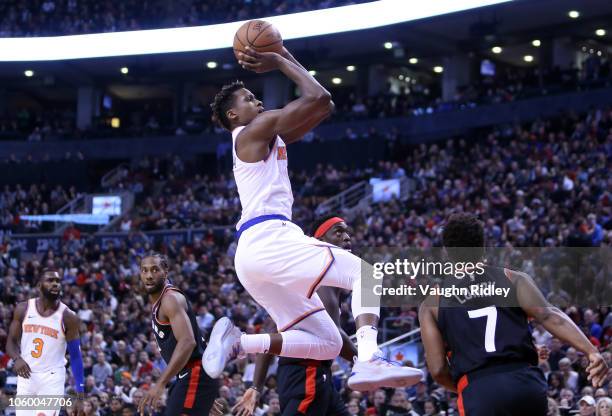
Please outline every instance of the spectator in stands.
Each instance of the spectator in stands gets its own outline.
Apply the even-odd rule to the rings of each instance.
[[[588,395],[586,395],[579,400],[579,404],[580,416],[591,416],[595,415],[595,410],[596,412],[595,405],[596,405],[595,401],[592,396]]]
[[[104,352],[99,352],[97,355],[97,361],[95,365],[93,365],[92,374],[97,385],[100,385],[104,383],[108,377],[112,376],[113,373],[111,365],[107,361]]]
[[[612,399],[609,397],[606,396],[599,398],[596,405],[596,416],[611,416],[612,414]]]

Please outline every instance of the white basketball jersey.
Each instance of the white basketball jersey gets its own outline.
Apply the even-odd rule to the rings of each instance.
[[[21,348],[21,356],[28,364],[33,373],[41,373],[66,366],[66,342],[65,333],[63,325],[63,314],[67,306],[60,302],[59,308],[50,316],[44,317],[39,314],[36,305],[36,299],[29,299],[25,316],[22,325]]]
[[[287,152],[285,143],[278,135],[270,152],[265,160],[249,163],[241,161],[236,154],[236,138],[245,126],[241,126],[232,131],[233,170],[242,208],[242,215],[237,225],[237,229],[245,222],[253,218],[264,215],[280,214],[291,220],[293,199],[291,185],[288,174]]]

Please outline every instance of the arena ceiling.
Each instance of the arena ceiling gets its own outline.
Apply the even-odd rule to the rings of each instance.
[[[512,64],[520,65],[522,56],[530,50],[530,42],[534,39],[548,40],[559,37],[570,39],[574,42],[598,42],[601,47],[608,48],[612,45],[612,3],[608,0],[519,0],[513,2],[396,25],[361,31],[288,41],[287,45],[307,67],[316,65],[321,70],[349,64],[364,65],[372,62],[393,65],[406,61],[413,56],[419,56],[419,63],[414,67],[430,70],[432,65],[438,64],[442,57],[457,53],[473,53],[494,56],[490,50],[493,45],[504,46],[504,53],[494,57]],[[235,62],[230,49],[193,53],[182,53],[35,63],[0,63],[0,83],[6,88],[38,89],[37,94],[44,94],[40,87],[59,88],[112,83],[135,85],[145,86],[161,82],[171,84],[179,80],[218,83],[233,77],[250,78]],[[601,27],[608,30],[604,37],[595,37],[594,30]],[[27,68],[35,71],[36,77],[25,78],[22,73]],[[579,10],[580,18],[572,19],[567,16],[569,10]],[[212,70],[206,67],[207,61],[215,61],[219,65]],[[119,71],[121,67],[129,67],[129,75],[122,75]],[[390,50],[383,47],[384,42],[393,42],[394,47]]]

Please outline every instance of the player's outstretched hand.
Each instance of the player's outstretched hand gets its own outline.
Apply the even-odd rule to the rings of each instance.
[[[604,359],[601,354],[597,352],[589,354],[589,364],[586,369],[588,374],[587,378],[592,384],[594,388],[597,388],[603,386],[606,380],[608,372],[608,368],[606,363]]]
[[[248,388],[245,392],[239,402],[232,408],[232,412],[237,416],[251,416],[254,414],[254,410],[259,398],[259,392],[254,388]]]
[[[15,362],[14,364],[14,368],[13,368],[16,374],[21,377],[24,378],[28,379],[29,378],[31,374],[31,370],[29,366],[26,361],[22,358],[18,358]]]
[[[165,390],[165,385],[162,383],[156,383],[151,387],[143,398],[139,405],[138,410],[141,416],[144,416],[146,407],[149,406],[152,410],[157,406],[158,402]]]
[[[238,63],[245,69],[258,73],[263,73],[278,69],[280,60],[283,59],[279,54],[272,52],[258,52],[247,46],[246,51],[239,54],[239,59]]]

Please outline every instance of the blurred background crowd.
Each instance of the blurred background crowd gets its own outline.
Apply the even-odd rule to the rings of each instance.
[[[548,263],[509,256],[510,265],[531,274],[549,301],[564,310],[601,352],[612,369],[612,286],[610,268],[612,241],[612,75],[610,70],[612,3],[604,0],[550,0],[506,3],[363,30],[288,40],[284,44],[332,95],[337,109],[322,125],[288,148],[289,168],[294,196],[293,220],[308,233],[318,218],[333,212],[344,217],[351,229],[353,251],[363,256],[404,246],[425,249],[441,246],[441,229],[450,213],[464,211],[477,214],[484,224],[488,247],[510,250],[539,247]],[[186,293],[205,336],[219,317],[228,316],[246,333],[261,333],[270,319],[238,282],[234,268],[235,228],[240,212],[228,133],[211,124],[209,103],[222,84],[241,78],[269,110],[300,96],[295,87],[280,74],[253,75],[239,68],[230,49],[54,61],[4,62],[0,66],[0,339],[0,415],[7,416],[6,401],[15,391],[16,377],[4,346],[16,304],[37,295],[36,280],[45,265],[60,268],[63,281],[62,300],[80,316],[86,379],[86,416],[133,416],[144,395],[164,369],[151,328],[150,304],[139,283],[139,261],[151,249],[169,256],[171,281]],[[9,0],[0,2],[0,38],[53,36],[195,26],[344,6],[371,1],[289,0],[125,0]],[[548,381],[549,416],[612,416],[612,382],[594,390],[585,376],[586,358],[532,322],[533,338],[540,351],[539,365]],[[459,416],[457,396],[440,387],[428,376],[412,388],[379,390],[363,394],[345,387],[350,364],[339,359],[332,365],[333,381],[352,416]],[[414,334],[384,351],[393,360],[424,367],[416,307],[406,305],[382,308],[379,342]],[[254,356],[230,364],[223,375],[219,394],[225,415],[253,382]],[[90,214],[95,196],[120,197],[121,208],[106,225],[88,225],[27,219],[27,215]],[[268,374],[255,415],[280,415],[274,364]],[[349,335],[356,331],[350,312],[350,296],[341,298],[341,324]],[[564,248],[582,250],[580,267],[567,261]],[[67,377],[67,392],[73,392],[74,379]]]

